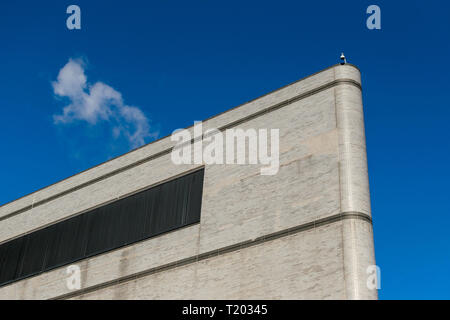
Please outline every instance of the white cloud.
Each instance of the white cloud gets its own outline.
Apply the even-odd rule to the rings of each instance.
[[[124,135],[128,140],[133,148],[143,145],[147,137],[155,137],[155,134],[150,134],[150,128],[149,121],[143,112],[137,107],[125,105],[121,93],[106,84],[101,82],[97,82],[92,85],[88,83],[85,73],[83,61],[77,60],[69,59],[68,63],[60,70],[56,80],[52,84],[55,95],[69,99],[70,104],[64,107],[61,114],[54,115],[54,120],[56,124],[62,124],[77,121],[85,121],[93,125],[100,121],[109,121],[113,126],[112,133],[115,138]]]

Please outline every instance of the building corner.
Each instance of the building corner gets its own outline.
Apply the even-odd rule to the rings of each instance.
[[[339,149],[339,169],[341,208],[342,222],[342,243],[346,299],[378,299],[377,289],[373,285],[373,269],[376,271],[371,213],[365,135],[362,100],[361,79],[359,70],[353,65],[346,64],[334,67],[334,74],[337,84],[334,89],[336,114],[336,123],[338,131]]]

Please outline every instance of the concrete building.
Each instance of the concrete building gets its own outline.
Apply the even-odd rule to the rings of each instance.
[[[377,291],[367,287],[367,268],[375,264],[367,166],[360,74],[356,66],[345,64],[331,67],[204,121],[203,129],[212,128],[275,128],[279,129],[279,169],[277,175],[260,175],[260,165],[176,165],[171,160],[171,151],[174,145],[170,137],[163,138],[0,207],[0,272],[3,276],[0,299],[377,299]],[[50,262],[55,239],[57,224],[65,224],[69,231],[60,233],[61,238],[74,230],[67,221],[83,215],[96,218],[105,207],[112,208],[122,201],[122,206],[141,194],[164,189],[163,183],[171,189],[178,182],[188,190],[200,187],[200,193],[185,199],[199,216],[175,216],[175,223],[114,245],[102,244],[97,249],[84,249],[62,260]],[[76,265],[80,271],[80,289],[68,286],[68,265]],[[109,236],[114,243],[118,231],[105,230],[101,222],[94,233],[105,232],[96,242]],[[65,246],[86,242],[84,231],[76,231]],[[178,202],[171,198],[175,193],[167,188],[168,202]],[[104,215],[104,223],[108,224],[108,214]],[[159,194],[150,196],[158,201]]]

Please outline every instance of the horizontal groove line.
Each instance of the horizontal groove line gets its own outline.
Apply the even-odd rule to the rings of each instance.
[[[74,187],[70,188],[66,190],[22,208],[0,217],[0,222],[7,219],[41,205],[88,186],[140,165],[170,153],[173,147],[171,147],[152,155],[127,165]],[[341,84],[347,84],[352,85],[362,90],[361,86],[357,81],[350,79],[338,79],[306,92],[254,113],[241,119],[237,120],[217,129],[223,131],[230,128],[268,113],[272,112],[290,104],[298,101],[320,92],[331,88]]]
[[[218,249],[206,252],[199,255],[186,258],[160,266],[152,268],[116,279],[92,286],[79,290],[52,298],[50,300],[55,300],[68,299],[86,294],[115,285],[121,284],[129,281],[136,280],[143,277],[172,269],[222,255],[264,243],[312,229],[348,219],[357,219],[365,221],[372,224],[372,218],[367,214],[359,212],[343,212],[294,227],[259,237],[252,240],[245,241]]]

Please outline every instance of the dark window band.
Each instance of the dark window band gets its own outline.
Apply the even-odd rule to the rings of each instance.
[[[204,168],[197,171],[164,183],[111,203],[7,242],[0,246],[0,286],[96,255],[192,224],[200,221],[201,202],[203,187]]]

